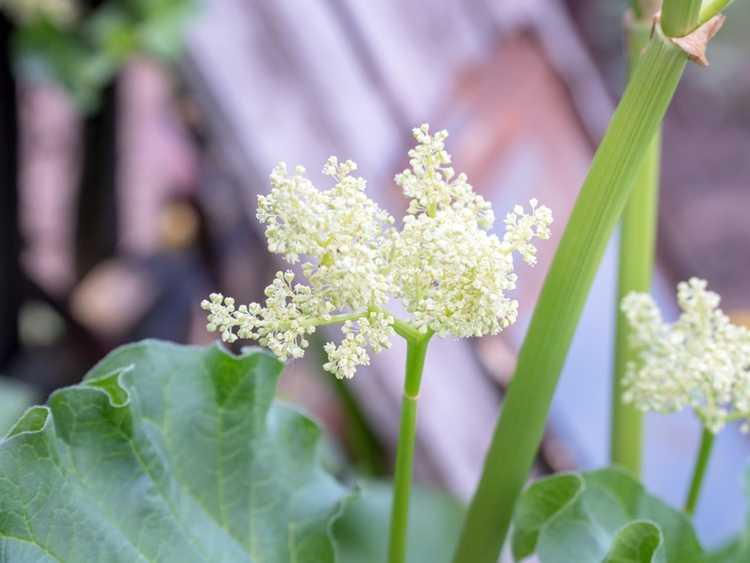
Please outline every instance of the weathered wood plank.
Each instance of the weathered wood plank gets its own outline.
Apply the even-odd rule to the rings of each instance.
[[[361,42],[367,54],[362,56],[369,57],[376,68],[386,93],[394,98],[408,121],[399,127],[412,126],[434,117],[433,108],[443,100],[459,69],[482,58],[486,51],[487,36],[476,29],[470,10],[476,6],[456,0],[428,4],[418,0],[410,0],[399,2],[357,2],[353,0],[331,0],[338,18],[342,23],[341,32],[349,37],[353,44]]]

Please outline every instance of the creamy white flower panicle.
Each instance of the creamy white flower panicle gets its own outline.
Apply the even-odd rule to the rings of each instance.
[[[393,218],[365,195],[365,180],[352,175],[357,166],[352,161],[340,162],[332,156],[322,171],[334,181],[334,187],[321,192],[305,176],[300,166],[291,174],[282,162],[271,173],[271,193],[258,197],[258,219],[264,226],[269,249],[291,264],[300,263],[306,284],[296,283],[293,271],[280,272],[266,291],[266,303],[235,307],[234,300],[215,293],[201,305],[208,313],[208,330],[220,332],[225,342],[247,337],[269,348],[282,360],[301,357],[309,343],[308,338],[319,326],[342,323],[342,342],[325,344],[328,359],[323,368],[342,378],[351,378],[359,366],[370,364],[369,350],[376,352],[389,346],[395,323],[402,323],[419,332],[460,337],[496,334],[517,320],[518,303],[506,294],[515,288],[514,251],[532,266],[537,260],[533,240],[550,238],[551,211],[532,199],[528,213],[519,205],[506,216],[503,239],[489,232],[495,220],[491,205],[473,190],[464,174],[455,175],[444,143],[448,132],[430,133],[427,124],[413,130],[417,145],[409,153],[411,167],[394,178],[410,202],[401,230],[396,229]],[[411,318],[397,322],[386,309],[390,299],[399,299]]]
[[[322,367],[341,378],[352,378],[360,365],[369,365],[370,359],[365,347],[370,347],[375,353],[390,347],[391,327],[394,321],[393,317],[384,312],[370,312],[366,315],[356,320],[348,320],[344,322],[342,329],[344,337],[339,347],[331,342],[325,344],[324,349],[330,360]]]
[[[671,325],[665,322],[652,298],[648,294],[632,293],[624,298],[622,307],[632,331],[631,342],[638,355],[638,361],[629,363],[623,382],[625,389],[624,400],[642,410],[668,413],[691,407],[710,431],[717,433],[731,420],[745,420],[744,428],[750,416],[750,330],[733,324],[719,308],[720,296],[707,289],[706,281],[695,278],[678,284],[677,299],[682,312],[678,320]]]
[[[550,226],[552,222],[551,212],[548,207],[538,206],[537,199],[530,199],[530,206],[531,214],[526,214],[522,206],[516,205],[512,211],[506,215],[505,222],[506,229],[503,241],[504,250],[508,252],[517,251],[526,263],[533,266],[537,263],[536,253],[537,249],[531,241],[535,238],[544,240],[550,237]]]
[[[451,165],[451,156],[444,150],[444,142],[449,134],[444,130],[433,135],[429,135],[429,126],[425,124],[412,130],[417,146],[409,151],[410,168],[395,176],[395,182],[403,191],[405,196],[410,199],[408,211],[410,215],[428,214],[433,217],[438,209],[454,208],[458,210],[463,210],[475,218],[482,228],[489,229],[494,222],[494,214],[490,204],[480,196],[474,193],[464,173],[456,175]]]
[[[332,306],[331,311],[348,308],[353,311],[384,305],[394,290],[384,249],[392,235],[394,219],[365,195],[366,182],[362,179],[351,175],[358,167],[351,161],[340,163],[332,156],[323,168],[323,173],[335,180],[335,185],[328,191],[319,191],[304,175],[304,168],[298,166],[293,176],[288,174],[285,163],[279,164],[271,174],[271,193],[266,196],[259,196],[257,218],[266,227],[265,232],[270,252],[281,254],[290,265],[299,262],[302,255],[307,259],[301,266],[316,296]]]
[[[308,336],[319,326],[349,319],[356,320],[386,305],[394,290],[385,251],[393,234],[393,218],[365,195],[365,180],[351,175],[357,168],[351,160],[341,163],[331,156],[322,171],[336,182],[330,190],[320,191],[304,175],[304,169],[298,166],[291,176],[283,162],[271,174],[271,192],[266,196],[259,196],[257,218],[264,225],[269,250],[280,255],[290,264],[299,263],[308,284],[294,283],[295,275],[292,271],[280,272],[266,291],[265,306],[254,304],[236,309],[218,293],[201,304],[208,312],[208,329],[219,331],[223,340],[231,342],[239,338],[255,340],[270,349],[282,360],[302,357],[309,344]],[[370,363],[365,346],[380,350],[392,332],[390,316],[373,317],[371,325],[360,325],[357,332],[349,325],[344,326],[345,339],[339,347],[331,343],[325,347],[330,359],[325,368],[340,377],[351,377],[357,365]]]
[[[536,250],[531,242],[534,238],[547,239],[552,218],[550,210],[531,200],[531,214],[527,214],[518,204],[505,220],[506,231],[503,240],[488,232],[495,220],[491,205],[473,190],[463,173],[454,178],[450,155],[444,150],[445,130],[430,136],[428,125],[413,130],[418,146],[409,152],[411,169],[398,174],[394,179],[411,201],[401,234],[394,240],[393,271],[404,306],[413,317],[413,324],[422,332],[430,330],[442,336],[468,337],[496,334],[517,320],[518,302],[506,296],[508,291],[515,289],[517,277],[514,271],[513,252],[518,251],[529,264],[535,263]]]

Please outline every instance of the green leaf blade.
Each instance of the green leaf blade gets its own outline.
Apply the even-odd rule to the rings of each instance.
[[[579,563],[701,563],[704,559],[704,553],[688,518],[681,512],[673,509],[651,495],[630,474],[618,469],[605,469],[586,473],[557,475],[539,481],[528,488],[521,496],[514,520],[514,537],[525,539],[533,537],[534,541],[522,545],[523,549],[514,549],[516,561],[535,552],[542,563],[564,563],[572,561]],[[548,501],[541,511],[540,496]],[[579,487],[575,490],[573,478],[579,478]]]
[[[666,563],[662,547],[663,537],[660,528],[652,522],[646,521],[637,521],[630,523],[620,530],[615,538],[611,549],[604,560],[604,563]]]
[[[38,561],[179,562],[332,562],[337,559],[330,529],[348,493],[318,463],[319,428],[310,420],[287,407],[272,403],[281,364],[269,354],[256,351],[235,358],[217,347],[203,349],[148,342],[119,349],[94,368],[82,384],[54,393],[47,407],[31,409],[0,446],[0,553],[10,553],[14,562]]]
[[[522,497],[515,514],[515,524],[512,537],[512,552],[514,559],[518,561],[533,554],[537,546],[539,532],[544,525],[570,503],[574,501],[584,488],[584,484],[582,478],[574,474],[558,475],[555,479],[545,479],[532,484]]]

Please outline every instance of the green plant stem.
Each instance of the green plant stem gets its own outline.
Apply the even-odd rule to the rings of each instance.
[[[400,426],[395,469],[388,558],[389,563],[406,563],[409,502],[412,482],[412,471],[416,432],[417,403],[427,349],[432,333],[407,338],[407,354]]]
[[[684,509],[687,514],[691,516],[694,514],[697,504],[714,442],[715,435],[704,427],[702,434],[700,445],[694,468],[692,477]]]
[[[470,505],[454,561],[458,563],[495,563],[507,533],[515,503],[525,482],[541,439],[555,388],[587,296],[610,237],[628,199],[641,163],[661,122],[685,67],[687,56],[656,32],[634,73],[596,154],[556,253],[530,324],[485,462],[480,482]]]
[[[661,14],[661,27],[664,34],[668,37],[681,37],[686,35],[693,31],[698,25],[701,10],[702,0],[664,0]]]
[[[702,25],[728,7],[734,0],[704,0],[701,6],[699,17],[696,25],[698,26]]]
[[[636,19],[643,21],[651,20],[656,13],[661,9],[661,0],[631,0],[631,8]]]
[[[656,234],[660,165],[661,134],[658,130],[647,150],[636,177],[630,198],[623,214],[620,233],[618,284],[616,303],[616,332],[611,413],[611,461],[626,468],[638,477],[641,471],[643,420],[643,414],[631,406],[624,404],[622,383],[627,363],[633,359],[629,343],[630,335],[628,323],[620,308],[623,298],[632,291],[649,292],[651,287]],[[629,63],[632,74],[649,39],[652,22],[648,19],[629,22],[628,30]]]

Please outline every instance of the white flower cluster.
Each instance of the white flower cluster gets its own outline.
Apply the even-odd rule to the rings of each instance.
[[[391,328],[394,320],[388,313],[381,312],[372,312],[356,320],[345,320],[342,330],[344,337],[341,344],[337,346],[331,342],[325,344],[324,349],[328,356],[329,361],[322,367],[341,378],[352,378],[360,365],[369,365],[370,359],[365,346],[369,346],[375,353],[390,347]]]
[[[489,203],[473,191],[464,174],[454,175],[450,155],[444,150],[445,130],[430,136],[428,127],[424,125],[414,131],[418,146],[409,152],[411,169],[397,175],[395,181],[411,200],[402,230],[394,240],[394,251],[391,260],[399,297],[419,331],[430,330],[442,336],[466,337],[495,334],[516,321],[518,302],[507,297],[507,292],[515,288],[517,276],[514,272],[513,251],[518,251],[529,264],[535,263],[536,248],[531,243],[533,238],[547,239],[552,218],[550,210],[531,199],[531,214],[526,214],[521,206],[517,206],[505,219],[506,232],[503,240],[488,232],[494,222],[494,214]]]
[[[350,175],[357,167],[352,161],[341,163],[332,156],[322,171],[335,180],[335,185],[327,191],[319,191],[304,175],[304,169],[298,166],[292,176],[282,162],[271,172],[271,194],[258,197],[257,219],[263,224],[270,252],[281,254],[290,265],[305,259],[300,267],[309,284],[294,283],[295,275],[292,271],[279,272],[271,285],[265,289],[265,306],[256,303],[235,308],[233,299],[214,293],[201,306],[208,311],[208,330],[220,332],[223,340],[232,342],[239,338],[256,340],[283,360],[302,357],[309,344],[308,338],[320,325],[344,322],[345,339],[339,347],[331,343],[325,347],[330,359],[325,368],[341,377],[351,377],[357,366],[369,363],[366,346],[378,351],[391,333],[392,316],[376,314],[388,301],[392,292],[392,283],[385,251],[393,235],[393,218],[365,196],[365,180]]]
[[[694,278],[678,285],[677,298],[682,312],[678,320],[672,324],[665,323],[653,299],[647,294],[631,293],[623,299],[622,307],[632,331],[632,345],[638,354],[638,361],[629,364],[623,382],[625,389],[624,400],[643,411],[676,412],[688,406],[692,408],[711,432],[716,433],[732,420],[744,420],[746,428],[750,413],[750,330],[733,324],[719,308],[720,296],[708,290],[706,281]]]
[[[73,0],[0,0],[0,7],[8,12],[14,19],[20,23],[25,23],[38,19],[43,19],[48,20],[57,25],[67,25],[73,22],[76,18],[79,12],[78,2]]]
[[[334,180],[333,188],[321,192],[305,176],[301,166],[291,176],[282,162],[271,173],[271,193],[259,197],[257,217],[264,226],[269,249],[291,264],[299,263],[307,284],[296,283],[293,271],[280,272],[266,291],[266,302],[236,308],[233,300],[214,293],[201,306],[208,311],[208,330],[220,332],[225,342],[247,337],[269,348],[281,359],[302,357],[310,336],[318,326],[342,323],[343,342],[325,344],[328,361],[323,367],[339,377],[352,378],[358,366],[370,363],[368,348],[376,352],[389,346],[396,321],[385,309],[391,299],[399,299],[411,317],[407,324],[417,332],[461,337],[495,334],[516,321],[518,304],[506,294],[516,287],[513,253],[517,251],[528,264],[536,263],[535,238],[549,239],[552,212],[532,199],[530,214],[518,205],[506,216],[504,238],[488,233],[495,219],[490,204],[472,190],[464,174],[455,175],[444,147],[445,130],[431,136],[427,124],[413,130],[418,145],[409,152],[411,166],[394,179],[411,201],[401,230],[396,229],[393,218],[365,195],[365,180],[352,175],[357,165],[330,158],[322,171]]]

